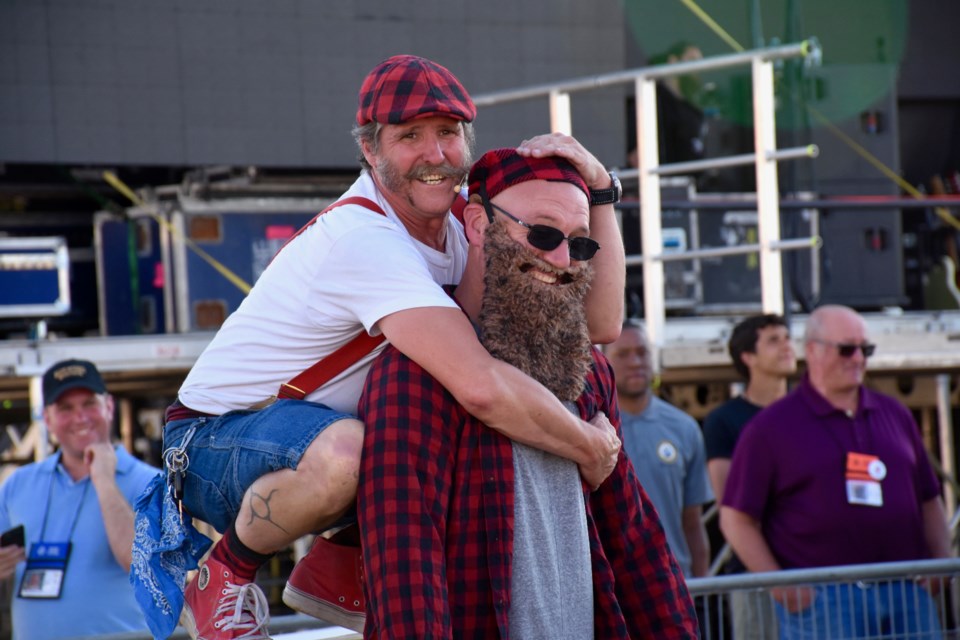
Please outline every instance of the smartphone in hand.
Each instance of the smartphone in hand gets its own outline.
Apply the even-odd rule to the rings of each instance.
[[[25,536],[24,527],[22,524],[14,527],[0,534],[0,547],[4,547],[14,545],[24,547],[25,545]]]

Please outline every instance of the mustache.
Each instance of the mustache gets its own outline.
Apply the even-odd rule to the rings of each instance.
[[[466,174],[466,170],[454,166],[447,163],[440,165],[423,165],[413,168],[405,177],[410,180],[421,180],[429,176],[434,176],[438,175],[445,178],[462,179]]]
[[[525,248],[520,247],[520,256],[523,260],[519,265],[518,269],[521,273],[525,273],[533,269],[553,274],[558,277],[557,285],[566,285],[577,284],[590,276],[590,266],[585,263],[565,269],[559,269],[543,260]]]
[[[522,274],[534,269],[556,275],[558,279],[558,285],[575,285],[589,279],[592,275],[592,268],[589,262],[583,261],[565,268],[559,268],[542,259],[532,250],[517,243],[515,249],[518,269]]]

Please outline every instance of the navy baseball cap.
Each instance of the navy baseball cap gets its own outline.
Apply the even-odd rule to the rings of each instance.
[[[78,388],[84,388],[98,394],[106,393],[106,388],[99,372],[95,366],[89,361],[74,359],[59,362],[50,367],[43,375],[42,384],[42,390],[45,407],[53,404],[64,392]]]
[[[476,107],[464,87],[450,71],[441,65],[421,57],[410,55],[397,55],[381,62],[366,76],[359,93],[359,103],[356,119],[358,125],[362,126],[374,121],[383,124],[400,124],[416,118],[432,116],[445,116],[461,121],[472,122],[476,116]]]

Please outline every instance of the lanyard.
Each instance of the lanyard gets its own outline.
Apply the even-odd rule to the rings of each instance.
[[[861,453],[866,453],[875,448],[875,443],[870,428],[870,424],[865,416],[861,417],[864,412],[858,412],[852,417],[845,415],[850,424],[844,424],[844,427],[849,427],[852,437],[854,450]],[[842,442],[840,437],[831,425],[824,424],[822,420],[815,420],[820,426],[838,446],[842,453],[846,454],[852,449]],[[843,412],[838,409],[834,409],[837,411]]]
[[[56,479],[57,469],[60,465],[59,459],[57,463],[54,467],[51,477],[48,489],[48,494],[40,538],[41,542],[45,540],[45,530],[52,500],[53,486]],[[72,542],[72,536],[78,521],[79,515],[86,497],[91,481],[89,476],[85,479],[85,483],[80,502],[78,505],[69,530],[67,542]]]

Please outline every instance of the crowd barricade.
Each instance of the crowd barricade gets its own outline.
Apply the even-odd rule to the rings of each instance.
[[[735,640],[733,615],[731,600],[739,596],[747,597],[755,605],[752,610],[761,617],[773,608],[761,606],[775,592],[783,601],[813,593],[814,607],[793,618],[791,631],[780,626],[781,638],[812,640],[840,640],[847,637],[868,640],[960,640],[960,596],[956,582],[960,574],[960,558],[943,559],[785,570],[763,573],[749,573],[689,579],[687,583],[701,621],[701,635],[704,640]]]
[[[837,624],[840,607],[858,610],[858,618],[850,622],[861,631],[853,636],[816,624],[801,627],[801,633],[786,637],[807,640],[841,640],[848,637],[864,640],[960,640],[960,591],[956,582],[960,575],[960,558],[788,570],[765,573],[750,573],[689,579],[687,584],[701,620],[701,636],[703,640],[735,640],[730,599],[740,593],[758,603],[770,598],[774,588],[781,594],[801,593],[811,587],[832,595],[820,603],[825,619]],[[357,634],[335,627],[327,627],[315,619],[298,614],[291,616],[278,616],[270,624],[276,638],[283,638],[285,633],[298,640],[360,638]],[[118,634],[97,640],[147,640],[149,634]],[[931,614],[924,628],[919,627],[923,606],[921,599],[932,603]],[[898,627],[898,621],[890,619],[887,613],[898,609],[909,613],[909,619]],[[186,635],[179,627],[172,638],[183,639]],[[907,588],[908,584],[924,585],[922,590]],[[761,615],[767,608],[757,607]]]
[[[272,617],[270,621],[270,629],[271,637],[275,640],[362,640],[362,634],[337,626],[333,626],[304,614],[296,613]],[[94,637],[79,637],[68,640],[152,640],[151,634],[147,632],[138,633],[132,632],[107,635],[98,635]],[[178,626],[168,640],[189,640],[190,637],[182,627]]]

